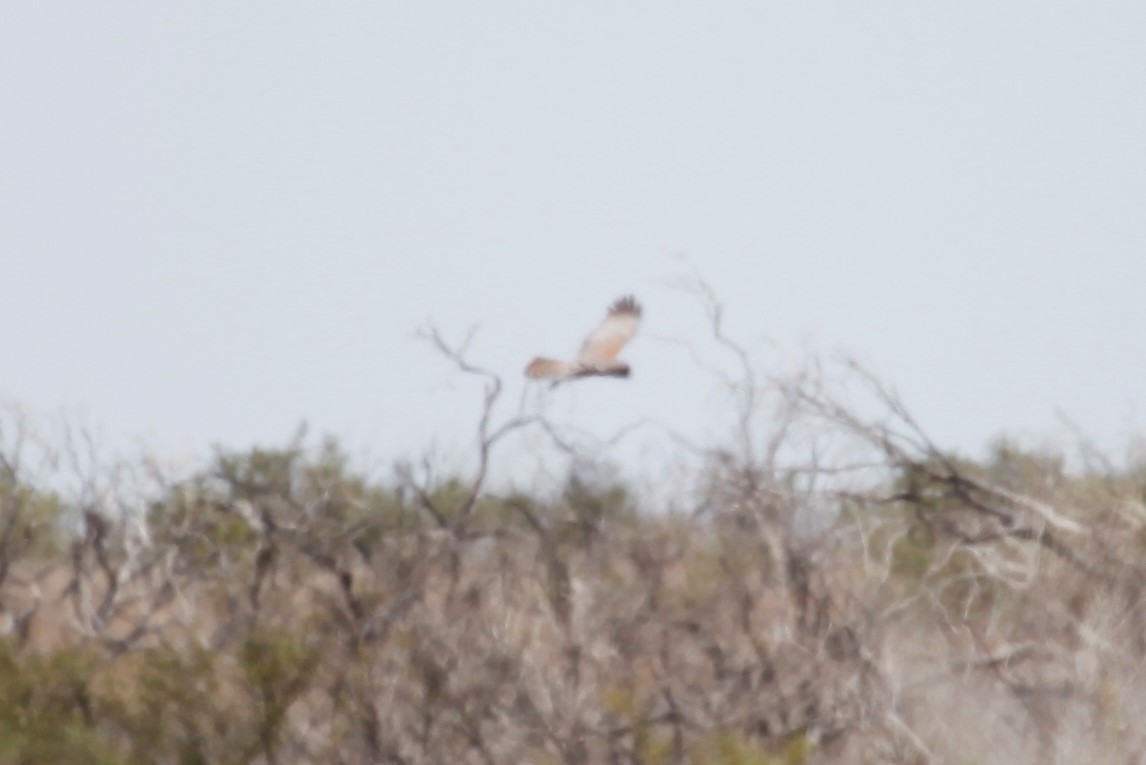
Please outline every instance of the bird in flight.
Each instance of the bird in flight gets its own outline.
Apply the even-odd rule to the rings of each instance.
[[[535,379],[551,379],[555,384],[567,380],[592,376],[629,377],[630,365],[617,359],[619,352],[635,336],[643,310],[631,295],[617,299],[610,307],[604,320],[585,340],[575,361],[568,362],[542,357],[534,358],[526,367],[525,376]]]

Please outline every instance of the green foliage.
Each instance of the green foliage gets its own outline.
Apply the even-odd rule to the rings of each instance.
[[[891,573],[912,593],[929,588],[934,594],[936,600],[946,608],[970,615],[986,613],[1000,601],[1000,584],[982,569],[981,563],[957,542],[941,537],[932,525],[919,520],[917,516],[908,516],[905,520],[906,534],[898,524],[887,524],[874,536],[876,543],[882,545],[891,536]],[[920,607],[927,607],[934,602],[930,598],[919,601]]]
[[[10,640],[0,641],[0,765],[23,763],[58,763],[62,765],[99,765],[126,762],[110,737],[95,727],[98,702],[92,695],[91,681],[97,658],[89,652],[77,650],[62,651],[46,656],[19,656]]]
[[[644,765],[666,765],[673,760],[674,744],[671,734],[662,729],[658,729],[648,723],[647,716],[643,709],[645,702],[639,699],[631,678],[626,678],[625,682],[610,685],[601,692],[601,707],[619,721],[629,726],[632,734],[632,746],[635,760]]]
[[[59,554],[64,546],[66,535],[62,524],[65,520],[65,508],[58,495],[50,491],[40,490],[7,476],[1,476],[0,481],[0,560],[12,561],[25,557],[41,559],[49,558]]]
[[[245,762],[254,751],[271,752],[276,745],[289,707],[305,688],[315,666],[318,652],[278,629],[272,633],[253,633],[237,650],[239,676],[235,676],[230,656],[192,647],[148,649],[109,663],[91,650],[67,649],[43,656],[18,654],[8,640],[0,643],[0,765],[23,763],[115,764],[133,762],[170,762],[174,763]]]
[[[932,528],[916,521],[910,523],[906,533],[898,537],[892,545],[892,573],[901,578],[919,584],[932,566],[936,550],[937,538]],[[886,536],[886,531],[878,537]]]
[[[671,735],[665,731],[656,731],[644,723],[638,723],[634,728],[634,750],[637,761],[646,765],[667,765],[672,761],[674,753],[674,745]]]
[[[218,451],[213,473],[223,482],[228,500],[242,499],[253,500],[269,495],[291,498],[295,495],[296,479],[296,468],[303,456],[302,444],[297,441],[284,449],[266,449],[255,447],[247,452],[233,453]]]
[[[614,471],[607,467],[599,466],[589,468],[582,466],[571,471],[562,490],[561,496],[563,504],[571,510],[583,540],[588,539],[605,520],[632,519],[633,513],[629,490],[616,476]]]
[[[779,752],[770,752],[760,745],[752,742],[744,736],[734,731],[726,730],[717,732],[703,739],[693,748],[690,758],[691,765],[805,765],[811,752],[811,745],[806,735],[797,734],[789,738]]]
[[[289,527],[305,522],[310,529],[315,552],[321,552],[321,539],[342,536],[348,527],[355,527],[355,539],[364,551],[375,545],[388,531],[409,528],[418,511],[403,504],[395,488],[374,482],[350,468],[350,459],[334,440],[328,439],[315,450],[307,449],[300,436],[284,448],[254,448],[243,451],[218,450],[212,466],[178,485],[150,505],[148,519],[153,533],[159,540],[178,541],[182,552],[197,565],[213,566],[224,560],[250,559],[256,549],[259,530],[251,525],[252,514],[260,524],[264,516],[276,525]],[[243,504],[249,509],[239,513]]]
[[[988,457],[982,469],[986,475],[992,482],[1012,490],[1024,491],[1051,489],[1067,480],[1065,469],[1065,460],[1063,455],[1044,451],[1040,452],[1023,449],[1010,439],[1000,438],[991,445]]]
[[[162,648],[144,651],[123,660],[106,692],[117,701],[117,722],[128,734],[134,761],[156,761],[161,758],[180,763],[204,763],[218,760],[220,753],[239,742],[246,715],[235,703],[219,670],[224,658],[197,646],[181,650]]]
[[[240,665],[244,674],[247,688],[254,702],[256,713],[255,727],[260,745],[265,751],[272,751],[277,741],[288,709],[295,699],[303,692],[320,655],[315,648],[305,645],[290,633],[261,631],[252,635],[244,642],[239,651]]]

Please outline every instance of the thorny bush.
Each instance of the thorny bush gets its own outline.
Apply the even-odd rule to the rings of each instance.
[[[692,764],[1134,762],[1146,755],[1144,567],[1146,469],[1104,462],[1091,450],[1070,470],[1061,456],[1001,444],[986,461],[962,460],[934,445],[896,396],[857,366],[847,372],[871,394],[876,406],[844,404],[816,369],[787,379],[758,380],[745,352],[722,335],[719,306],[712,304],[713,337],[744,367],[726,382],[736,416],[727,444],[692,449],[698,476],[685,508],[660,513],[591,455],[576,454],[563,485],[543,493],[491,488],[488,469],[503,439],[533,428],[568,446],[540,408],[498,419],[501,383],[431,332],[446,358],[485,386],[472,474],[437,478],[430,462],[401,465],[390,480],[370,480],[331,442],[312,447],[302,435],[282,448],[218,454],[207,469],[175,481],[149,459],[110,468],[82,458],[84,439],[49,445],[10,410],[0,427],[0,763],[567,763]]]

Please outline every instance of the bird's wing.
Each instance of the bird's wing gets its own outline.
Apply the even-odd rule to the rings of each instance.
[[[614,361],[625,344],[635,336],[643,310],[630,295],[616,300],[609,309],[606,317],[598,327],[585,339],[577,358],[577,363],[588,364],[600,364]]]

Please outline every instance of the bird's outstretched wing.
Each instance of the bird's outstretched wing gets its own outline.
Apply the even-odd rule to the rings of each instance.
[[[631,295],[616,300],[609,309],[605,319],[585,340],[576,360],[571,363],[544,357],[537,357],[530,362],[525,371],[527,377],[535,379],[552,379],[554,386],[565,380],[591,376],[629,377],[630,371],[628,364],[617,360],[618,353],[634,336],[640,321],[642,309]]]
[[[598,327],[591,332],[585,340],[577,357],[577,363],[590,366],[606,364],[615,360],[622,348],[635,336],[641,317],[642,309],[632,296],[625,296],[615,301],[608,310],[606,317]]]

